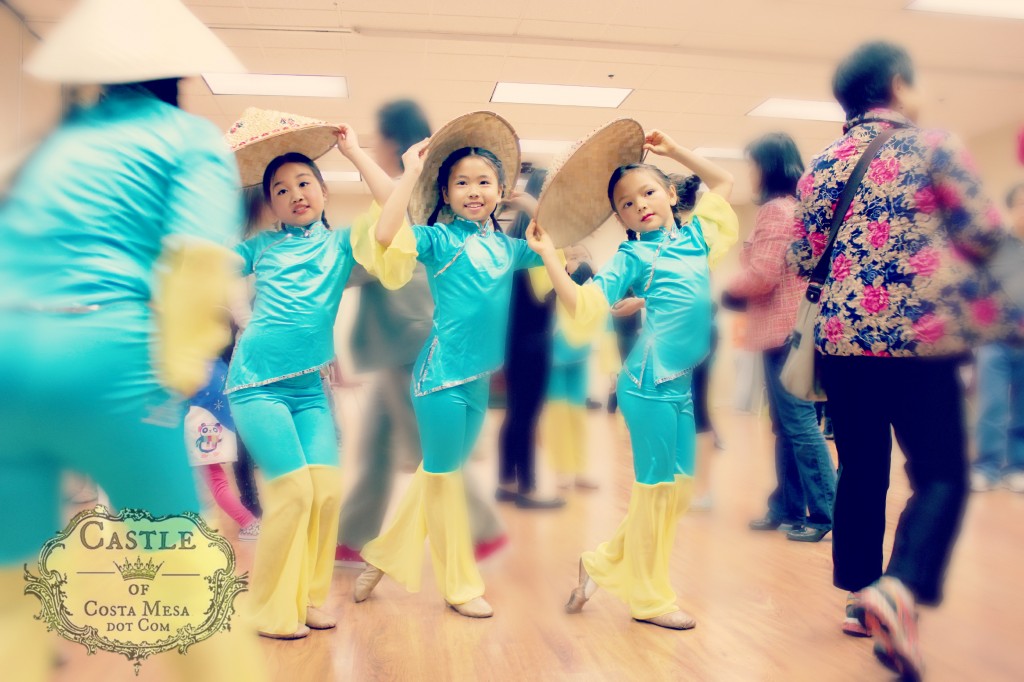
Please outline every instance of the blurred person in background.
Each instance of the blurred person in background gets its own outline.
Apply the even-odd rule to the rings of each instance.
[[[510,502],[523,509],[548,509],[562,507],[566,502],[560,497],[544,497],[536,493],[536,453],[537,429],[552,368],[553,295],[539,301],[534,292],[529,271],[518,271],[513,276],[504,369],[507,395],[507,407],[499,438],[499,486],[496,493],[497,501]],[[534,169],[523,190],[529,195],[538,198],[548,172],[543,169]],[[520,212],[507,231],[510,237],[523,239],[531,218],[524,212]]]
[[[414,469],[423,458],[409,390],[412,368],[421,347],[429,335],[434,307],[424,266],[417,264],[410,282],[400,289],[390,290],[358,268],[352,275],[360,284],[360,296],[351,344],[353,358],[360,371],[374,372],[359,448],[362,464],[359,476],[341,508],[336,561],[340,566],[362,568],[365,564],[359,552],[367,542],[379,535],[390,499],[396,473],[404,459],[407,468]],[[397,100],[384,105],[377,113],[378,137],[375,159],[384,171],[395,179],[404,172],[401,157],[411,145],[430,136],[431,132],[425,113],[415,101]],[[471,482],[467,481],[470,522],[477,560],[485,558],[506,544],[506,536],[496,513]]]
[[[770,415],[775,436],[777,487],[769,498],[767,516],[750,524],[751,529],[760,531],[785,530],[790,541],[818,542],[832,529],[832,512],[836,488],[836,471],[819,426],[815,403],[797,399],[783,387],[780,377],[789,349],[787,342],[796,320],[798,307],[807,287],[807,280],[788,270],[786,256],[792,237],[797,184],[805,168],[793,138],[783,133],[772,133],[759,138],[747,147],[751,180],[759,204],[754,227],[741,255],[742,270],[727,286],[728,295],[746,301],[749,329],[746,341],[748,349],[761,352],[763,358]]]
[[[103,85],[98,101],[72,110],[21,169],[0,212],[0,433],[0,496],[15,515],[0,538],[0,663],[6,678],[21,682],[47,679],[50,660],[43,623],[32,620],[40,605],[24,593],[23,563],[33,562],[44,542],[60,527],[59,482],[62,468],[90,475],[119,509],[134,508],[159,516],[201,511],[183,440],[184,396],[192,395],[206,382],[207,366],[229,339],[221,317],[236,260],[226,247],[235,237],[241,221],[237,167],[215,126],[178,108],[179,79],[206,71],[240,72],[245,69],[221,42],[177,0],[84,0],[53,31],[25,65],[28,72],[44,80]],[[252,636],[237,619],[230,631],[190,648],[187,656],[170,653],[165,657],[183,680],[263,679],[262,658]]]
[[[587,476],[587,400],[589,380],[589,360],[593,347],[590,343],[579,346],[571,345],[557,322],[552,341],[552,359],[542,422],[543,442],[556,471],[559,488],[597,489],[597,484]],[[575,284],[582,285],[594,276],[590,252],[584,244],[576,244],[565,248],[566,269]]]
[[[996,342],[982,345],[976,352],[978,407],[976,434],[977,455],[972,467],[970,481],[972,490],[982,492],[994,489],[1001,482],[1013,492],[1024,493],[1024,346],[1019,343]],[[1024,238],[1024,183],[1019,183],[1010,190],[1006,199],[1012,230],[1011,238],[1017,249],[1024,248],[1020,241]]]
[[[862,45],[841,63],[834,75],[833,92],[847,114],[844,135],[814,159],[798,186],[798,204],[790,262],[808,277],[826,249],[834,207],[860,157],[877,134],[892,134],[876,154],[839,229],[830,258],[830,273],[822,288],[815,334],[822,380],[834,426],[840,469],[834,516],[834,585],[849,592],[846,624],[855,619],[876,638],[875,652],[881,662],[908,679],[919,679],[922,667],[917,630],[917,604],[939,604],[947,565],[960,527],[968,487],[963,392],[957,369],[979,332],[997,333],[1005,316],[980,285],[977,268],[993,256],[1004,236],[998,211],[984,194],[972,157],[952,134],[916,127],[921,102],[908,52],[893,43],[875,42]],[[893,430],[905,456],[912,495],[899,519],[892,556],[883,574],[882,564]]]

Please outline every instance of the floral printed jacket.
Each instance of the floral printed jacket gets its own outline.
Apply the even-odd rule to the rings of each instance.
[[[1005,234],[999,213],[982,191],[974,162],[958,140],[947,132],[919,129],[901,114],[878,108],[848,122],[844,135],[813,160],[798,186],[799,199],[788,261],[805,277],[811,273],[826,245],[834,209],[860,156],[877,133],[895,125],[898,129],[872,162],[838,232],[829,276],[823,288],[815,332],[818,351],[828,355],[905,357],[957,355],[982,338],[1000,337],[999,328],[1010,329],[1006,313],[977,267],[991,257]]]

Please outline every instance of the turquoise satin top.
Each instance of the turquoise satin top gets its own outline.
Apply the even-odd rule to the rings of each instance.
[[[593,279],[611,305],[621,300],[631,287],[635,295],[645,300],[646,312],[643,327],[636,343],[623,365],[623,370],[637,386],[643,386],[645,373],[651,374],[656,385],[670,381],[690,371],[703,360],[710,351],[712,316],[712,303],[708,257],[709,249],[705,240],[700,219],[696,217],[680,229],[679,225],[639,234],[639,241],[624,242],[612,258]]]
[[[229,368],[226,393],[262,385],[318,370],[334,360],[334,326],[343,290],[354,264],[349,228],[327,230],[321,221],[305,227],[286,226],[282,229],[260,233],[237,246],[236,250],[244,260],[242,275],[255,274],[256,292],[251,320],[238,339]]]
[[[496,371],[503,363],[510,301],[514,270],[542,266],[542,259],[529,249],[525,240],[512,238],[494,230],[489,221],[482,225],[457,217],[450,225],[439,223],[432,226],[413,226],[418,260],[426,266],[428,282],[435,305],[431,332],[415,364],[413,375],[415,394],[420,396],[469,382]]]
[[[136,306],[142,328],[151,325],[149,303],[154,296],[154,271],[166,238],[198,238],[229,246],[237,240],[243,220],[237,166],[218,129],[207,121],[161,101],[147,91],[126,86],[113,87],[96,105],[72,113],[40,146],[19,173],[8,199],[0,207],[0,309],[75,311],[118,304]]]

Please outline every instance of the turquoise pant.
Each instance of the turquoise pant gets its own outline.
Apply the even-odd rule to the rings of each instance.
[[[554,365],[551,370],[548,383],[547,398],[552,401],[563,401],[575,406],[585,406],[588,392],[587,362],[581,362],[563,365]]]
[[[693,405],[690,389],[691,375],[687,373],[671,381],[655,386],[650,371],[644,373],[643,387],[637,387],[624,371],[620,373],[617,388],[617,400],[629,430],[633,453],[635,477],[637,482],[649,485],[673,482],[676,474],[694,475],[696,439]]]
[[[447,473],[459,470],[469,456],[482,428],[489,395],[489,379],[485,377],[470,382],[417,397],[413,391],[412,400],[423,452],[423,469],[429,473]]]
[[[239,434],[253,458],[267,479],[271,480],[309,465],[340,466],[338,430],[318,372],[311,372],[263,386],[244,389],[228,394],[232,415]]]
[[[0,497],[9,515],[0,538],[0,565],[18,564],[38,554],[42,544],[64,526],[59,515],[61,470],[72,470],[88,475],[108,494],[115,508],[141,508],[156,516],[200,511],[192,471],[188,462],[183,434],[184,402],[161,385],[151,364],[152,325],[146,305],[132,302],[113,305],[85,314],[0,313]]]

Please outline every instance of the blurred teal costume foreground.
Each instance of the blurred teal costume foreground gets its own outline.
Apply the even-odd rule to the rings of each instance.
[[[152,363],[155,325],[151,313],[155,268],[167,237],[201,238],[226,245],[241,223],[237,168],[216,127],[138,90],[116,86],[95,106],[74,113],[46,140],[20,172],[7,202],[0,208],[0,497],[13,515],[0,539],[0,563],[9,564],[37,555],[42,543],[59,529],[60,471],[68,468],[91,475],[117,508],[144,508],[157,515],[200,510],[182,436],[184,403],[160,384]]]
[[[424,453],[424,470],[431,473],[446,473],[460,469],[479,435],[488,396],[487,377],[503,364],[513,274],[515,270],[542,265],[542,259],[529,249],[526,242],[494,231],[489,220],[483,225],[457,217],[452,223],[412,227],[416,245],[416,258],[425,265],[435,308],[431,333],[414,366],[411,390]]]

